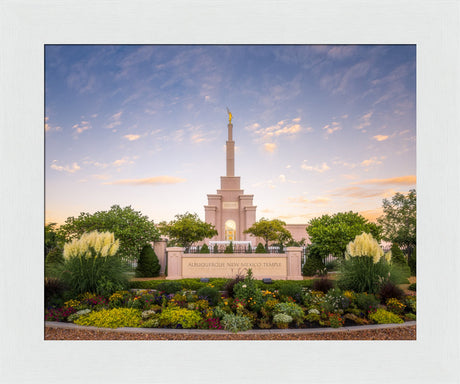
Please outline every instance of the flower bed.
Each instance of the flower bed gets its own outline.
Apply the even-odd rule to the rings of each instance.
[[[323,283],[309,288],[291,281],[288,287],[275,284],[261,290],[260,283],[252,278],[250,270],[244,280],[235,281],[229,294],[225,294],[217,287],[210,283],[195,290],[183,289],[177,284],[175,293],[172,285],[168,287],[169,292],[158,290],[141,289],[128,291],[118,291],[107,297],[86,293],[65,302],[63,306],[55,308],[50,307],[45,310],[45,320],[73,322],[77,324],[114,328],[121,327],[209,329],[224,329],[235,332],[253,329],[272,329],[332,327],[336,328],[353,325],[392,323],[399,323],[409,320],[416,320],[416,301],[414,296],[389,297],[387,288],[385,296],[341,290]]]

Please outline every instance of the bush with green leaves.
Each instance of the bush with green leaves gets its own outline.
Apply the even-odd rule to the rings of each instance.
[[[235,253],[234,252],[233,244],[231,241],[230,244],[226,246],[225,251],[224,249],[224,253],[229,254]]]
[[[175,293],[182,290],[182,286],[181,282],[177,281],[165,281],[160,283],[159,283],[156,289],[163,292],[167,294],[170,294]]]
[[[59,266],[61,266],[64,262],[63,250],[61,247],[57,246],[53,248],[52,248],[47,255],[45,261],[45,276],[54,277],[59,270]]]
[[[220,297],[220,293],[218,289],[214,287],[210,286],[206,286],[201,288],[195,293],[197,294],[199,298],[202,298],[208,301],[211,306],[215,306],[218,302]]]
[[[209,248],[207,244],[203,244],[203,245],[200,250],[199,253],[204,254],[209,254],[210,252]]]
[[[155,277],[159,275],[160,267],[161,267],[157,256],[151,245],[147,243],[142,249],[139,256],[138,263],[136,270],[136,277]]]
[[[341,272],[339,276],[338,284],[340,288],[360,292],[377,293],[381,286],[387,281],[394,281],[401,277],[391,267],[389,262],[391,255],[390,253],[385,254],[371,234],[364,233],[357,236],[354,241],[348,244],[345,258],[341,264]]]
[[[313,290],[318,291],[320,291],[326,294],[329,290],[334,288],[334,282],[326,277],[322,277],[322,278],[314,280],[312,286]]]
[[[304,320],[304,312],[301,306],[297,304],[289,302],[282,302],[275,305],[273,311],[276,314],[282,314],[289,315],[292,319],[298,325],[302,324]]]
[[[127,265],[120,258],[117,253],[119,245],[119,241],[115,239],[113,234],[108,232],[99,233],[97,230],[92,232],[83,234],[79,239],[75,239],[64,245],[64,262],[61,268],[60,276],[75,294],[90,292],[108,296],[116,291],[126,289],[128,284]]]
[[[412,252],[408,258],[408,264],[410,268],[412,277],[413,276],[416,276],[416,249],[414,246],[414,248],[412,251]]]
[[[308,246],[306,250],[306,260],[303,266],[302,271],[303,276],[313,276],[318,274],[326,268],[322,260],[322,256],[323,258],[321,247],[313,243]]]
[[[289,283],[283,285],[279,288],[278,293],[281,297],[290,297],[296,301],[297,303],[301,303],[303,301],[302,288],[300,285],[294,282],[287,282]]]
[[[234,286],[233,290],[234,294],[234,298],[246,302],[249,309],[256,310],[260,309],[263,301],[263,297],[261,289],[258,287],[256,282],[253,278],[252,270],[249,268],[247,274],[243,281],[239,282]]]
[[[278,313],[273,316],[273,323],[279,328],[284,329],[288,328],[289,322],[290,324],[293,320],[293,317],[287,314],[283,313]]]
[[[229,313],[230,314],[225,314],[221,322],[225,330],[231,331],[231,332],[235,333],[252,329],[253,325],[252,321],[249,317],[237,314]]]
[[[391,282],[386,282],[386,283],[382,285],[378,293],[378,295],[380,298],[382,304],[384,304],[388,299],[392,298],[401,299],[404,295],[404,294],[403,290],[393,283]]]
[[[68,315],[67,321],[70,322],[74,322],[79,318],[84,315],[85,315],[89,314],[92,310],[88,308],[87,309],[83,309],[78,311],[74,313],[69,316]]]
[[[369,314],[369,319],[373,321],[378,324],[403,323],[404,321],[399,316],[391,312],[385,310],[381,308],[380,308],[376,310],[376,311]]]
[[[106,309],[98,311],[93,311],[85,315],[80,316],[79,318],[75,320],[75,324],[88,326],[92,326],[108,328],[131,327],[140,327],[141,321],[141,311],[136,309],[128,308],[115,308],[111,309]]]
[[[416,291],[416,283],[413,283],[409,285],[408,290],[415,291]]]
[[[248,246],[245,252],[245,253],[249,253],[252,254],[252,248],[251,244],[248,244]]]
[[[358,293],[355,295],[354,302],[358,309],[359,309],[366,312],[377,308],[379,304],[379,300],[375,297],[375,295],[364,292],[365,293]]]
[[[262,253],[267,253],[267,251],[263,245],[263,244],[259,242],[255,250],[255,253],[259,254]]]
[[[158,317],[159,323],[161,327],[168,327],[189,329],[190,328],[196,328],[198,324],[202,318],[199,312],[196,311],[178,307],[169,307],[164,309]]]

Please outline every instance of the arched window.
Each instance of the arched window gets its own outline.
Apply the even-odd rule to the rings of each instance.
[[[235,221],[231,220],[227,220],[225,223],[225,240],[228,241],[235,241],[236,229],[236,225]]]

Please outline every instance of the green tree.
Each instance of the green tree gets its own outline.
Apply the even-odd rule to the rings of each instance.
[[[184,247],[188,250],[193,243],[204,240],[206,238],[210,238],[218,234],[213,225],[205,222],[201,221],[196,213],[192,214],[192,213],[187,212],[184,214],[175,215],[175,220],[168,222],[170,223],[163,222],[159,224],[159,226],[161,233],[167,236],[178,245]]]
[[[136,277],[155,277],[159,275],[160,267],[159,261],[157,256],[151,245],[147,243],[142,249],[138,260],[138,264],[136,270]]]
[[[416,245],[416,189],[411,189],[407,195],[396,193],[391,200],[385,199],[383,201],[383,215],[376,220],[382,227],[383,239],[393,243],[397,243],[406,254],[409,257]]]
[[[50,223],[45,225],[44,230],[44,257],[46,258],[48,254],[52,249],[63,245],[63,243],[60,238],[58,234],[58,232],[56,228],[57,224],[55,223]]]
[[[145,245],[160,239],[160,234],[153,221],[139,212],[134,210],[129,206],[122,208],[118,205],[114,205],[107,211],[99,211],[93,214],[87,213],[82,213],[77,217],[69,217],[66,221],[64,225],[60,227],[59,234],[67,241],[80,237],[82,234],[96,230],[100,232],[108,231],[114,234],[116,239],[120,239],[119,255],[124,259],[129,260],[133,260],[137,259],[144,245]]]
[[[256,237],[264,238],[265,244],[265,248],[268,249],[268,245],[269,241],[278,241],[279,244],[282,245],[288,242],[292,239],[292,235],[285,227],[286,223],[278,219],[270,220],[262,218],[257,222],[255,223],[249,228],[244,231],[245,234],[250,234]]]
[[[343,258],[347,245],[363,232],[372,234],[375,239],[380,241],[381,235],[380,236],[381,229],[378,225],[370,222],[358,213],[351,212],[338,213],[331,216],[326,214],[318,218],[315,218],[310,221],[306,229],[311,241],[318,249],[318,251],[323,257],[332,254],[333,256]]]

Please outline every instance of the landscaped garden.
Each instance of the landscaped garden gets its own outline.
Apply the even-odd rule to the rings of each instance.
[[[64,261],[61,265],[61,279],[47,278],[45,284],[45,295],[46,301],[45,320],[67,322],[83,325],[109,328],[128,327],[152,328],[221,329],[237,332],[253,329],[272,329],[329,327],[336,328],[347,326],[373,324],[402,323],[416,318],[416,295],[404,293],[397,285],[408,280],[398,263],[392,262],[391,251],[385,254],[371,235],[363,233],[348,245],[346,255],[334,280],[325,275],[302,281],[275,281],[268,283],[254,279],[250,268],[245,276],[239,276],[234,279],[215,278],[203,283],[200,279],[129,281],[123,270],[123,263],[117,255],[118,243],[110,233],[93,232],[64,245]]]

